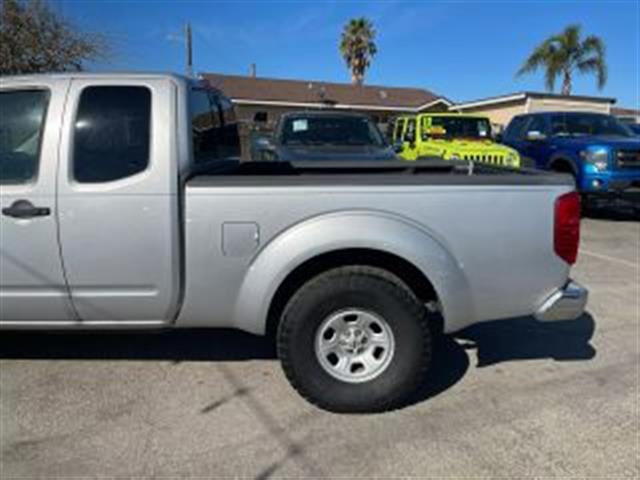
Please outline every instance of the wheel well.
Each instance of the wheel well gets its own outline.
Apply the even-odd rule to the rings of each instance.
[[[430,280],[415,266],[403,258],[396,255],[381,251],[369,249],[346,249],[323,254],[306,261],[291,272],[279,286],[271,302],[267,320],[267,334],[271,335],[275,334],[282,313],[288,301],[303,284],[321,273],[334,268],[352,265],[364,265],[385,270],[393,274],[406,284],[417,297],[425,303],[438,299],[437,294]]]
[[[551,161],[550,168],[551,170],[562,173],[569,173],[575,176],[575,170],[572,162],[567,159],[563,158],[558,158]]]

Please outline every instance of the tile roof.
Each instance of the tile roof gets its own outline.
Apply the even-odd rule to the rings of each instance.
[[[621,116],[640,116],[640,110],[621,107],[612,107],[611,109],[611,113],[612,115]]]

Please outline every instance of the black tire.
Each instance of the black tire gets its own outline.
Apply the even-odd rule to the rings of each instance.
[[[299,289],[286,306],[279,325],[277,339],[277,350],[284,371],[292,386],[308,401],[326,410],[337,412],[378,412],[398,407],[405,403],[423,382],[430,363],[431,351],[431,337],[426,308],[404,283],[395,276],[381,269],[364,266],[348,266],[327,271],[310,280]],[[378,376],[362,383],[350,383],[338,379],[328,373],[321,365],[315,353],[315,343],[316,334],[323,321],[336,312],[346,308],[357,308],[371,312],[384,319],[393,333],[395,348],[389,364]]]

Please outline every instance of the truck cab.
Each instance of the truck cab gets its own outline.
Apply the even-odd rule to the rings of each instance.
[[[492,139],[491,126],[489,118],[473,115],[465,115],[453,113],[428,113],[410,117],[400,117],[394,133],[394,139],[398,148],[400,156],[406,160],[414,160],[424,157],[439,157],[449,160],[467,160],[499,166],[515,168],[520,167],[520,156],[514,149],[497,143]]]
[[[598,113],[580,112],[543,112],[516,116],[511,121],[504,133],[503,141],[517,150],[537,168],[572,174],[579,191],[589,194],[602,194],[625,191],[640,186],[640,140],[625,126],[612,116]]]

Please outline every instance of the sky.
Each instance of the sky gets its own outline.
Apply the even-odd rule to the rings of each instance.
[[[573,1],[551,0],[523,1],[398,1],[246,1],[139,0],[129,1],[97,0],[49,0],[55,10],[83,30],[104,33],[112,46],[111,59],[90,65],[92,70],[152,70],[184,72],[184,46],[179,37],[185,22],[192,23],[195,71],[246,75],[252,62],[256,64],[258,76],[348,83],[350,76],[337,48],[342,26],[352,17],[366,16],[374,23],[378,51],[365,78],[366,84],[425,88],[458,102],[527,90],[544,91],[543,72],[516,79],[514,74],[533,48],[548,36],[573,23],[581,24],[584,34],[599,35],[606,42],[609,79],[603,91],[598,91],[593,76],[574,78],[574,94],[612,96],[622,106],[640,108],[640,0],[591,0]]]

